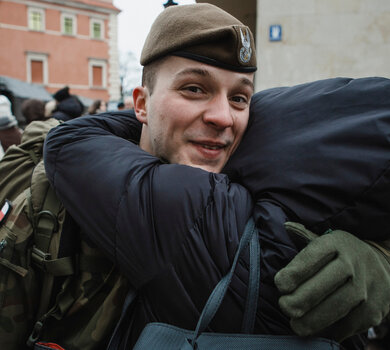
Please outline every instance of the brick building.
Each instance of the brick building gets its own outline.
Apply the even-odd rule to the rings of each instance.
[[[0,0],[0,76],[15,78],[25,82],[43,85],[50,94],[67,85],[71,88],[71,93],[91,99],[118,100],[120,96],[120,85],[117,40],[117,16],[120,11],[113,5],[112,0]]]

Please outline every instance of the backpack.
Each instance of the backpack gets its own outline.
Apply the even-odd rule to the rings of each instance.
[[[45,121],[37,121],[28,125],[24,132],[21,145],[9,147],[0,164],[0,348],[9,350],[29,348],[60,348],[45,342],[56,343],[67,350],[104,349],[120,316],[121,310],[128,288],[127,282],[108,259],[81,236],[78,226],[74,224],[61,203],[57,198],[47,179],[42,158],[43,144],[48,131],[60,123],[53,118]]]

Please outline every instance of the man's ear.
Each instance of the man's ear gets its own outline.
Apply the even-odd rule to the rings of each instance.
[[[139,87],[134,88],[133,92],[134,108],[135,113],[137,118],[141,123],[146,124],[147,124],[147,106],[148,92],[147,88],[141,86],[137,86]]]

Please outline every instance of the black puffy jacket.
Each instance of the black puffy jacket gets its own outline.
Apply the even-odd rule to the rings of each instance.
[[[244,187],[230,182],[226,175],[209,173],[202,170],[180,165],[164,164],[125,139],[138,139],[140,125],[125,112],[83,118],[65,123],[49,133],[45,146],[45,160],[48,177],[68,210],[89,236],[120,268],[139,292],[127,345],[133,345],[146,322],[161,321],[193,330],[206,300],[213,287],[229,269],[241,234],[248,217],[253,214],[260,229],[261,254],[261,282],[259,306],[255,328],[256,333],[292,334],[287,320],[276,305],[279,295],[273,283],[274,274],[289,262],[298,250],[282,226],[286,220],[298,220],[323,232],[323,222],[335,228],[343,228],[337,219],[346,213],[348,229],[357,229],[350,222],[367,207],[360,205],[387,188],[389,163],[386,159],[389,132],[376,132],[375,124],[386,125],[389,116],[388,81],[336,79],[290,88],[270,90],[255,94],[251,108],[251,122],[243,141],[225,171],[249,188],[256,201],[253,212],[252,197]],[[225,301],[211,325],[211,330],[219,332],[240,332],[248,275],[248,255],[240,261]],[[384,203],[369,214],[379,213],[382,222],[389,218],[388,206]],[[363,238],[382,239],[384,230],[373,233],[366,231],[358,235]],[[361,348],[357,341],[347,341],[348,349]],[[358,155],[365,150],[376,157],[363,158]],[[351,205],[354,193],[357,205]],[[366,136],[363,143],[359,142],[361,135]],[[341,167],[334,171],[334,162]],[[372,126],[367,130],[358,125]],[[355,145],[362,145],[357,153]],[[354,157],[348,157],[352,149]],[[346,165],[339,159],[347,159]],[[333,190],[325,190],[329,184]],[[366,188],[374,191],[360,191]]]
[[[252,200],[248,191],[240,185],[231,183],[226,175],[211,173],[187,166],[163,163],[125,139],[138,139],[139,124],[124,111],[105,115],[79,118],[63,124],[49,133],[45,146],[45,163],[48,177],[69,212],[96,245],[102,249],[116,263],[138,291],[138,298],[134,315],[134,322],[127,345],[133,345],[144,326],[149,322],[156,321],[165,322],[193,330],[203,307],[214,286],[229,270],[243,229],[252,212]],[[258,212],[258,220],[263,220],[261,240],[263,259],[259,308],[255,327],[256,333],[291,334],[288,320],[277,307],[278,294],[273,284],[273,276],[296,252],[287,235],[280,235],[286,216],[279,207],[264,204],[262,212]],[[247,287],[249,257],[245,256],[239,263],[236,274],[222,306],[211,324],[211,330],[219,332],[240,332]]]
[[[377,77],[355,79],[345,78],[326,79],[290,87],[274,88],[257,93],[252,100],[249,125],[240,145],[229,161],[224,170],[232,181],[242,183],[251,193],[256,201],[270,201],[284,208],[290,219],[299,221],[318,234],[322,234],[329,229],[342,229],[350,232],[360,238],[379,241],[389,239],[390,205],[389,197],[390,187],[390,79]]]

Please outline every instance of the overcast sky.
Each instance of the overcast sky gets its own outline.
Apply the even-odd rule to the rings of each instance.
[[[163,4],[167,2],[166,0],[114,0],[114,5],[123,11],[118,15],[118,40],[119,50],[122,52],[133,51],[138,60],[139,60],[143,44],[153,21],[157,17],[160,12],[164,10]],[[175,2],[181,5],[195,3],[195,0],[175,0]]]
[[[115,6],[122,10],[118,17],[118,42],[121,65],[127,67],[124,79],[122,83],[126,95],[130,90],[141,83],[141,75],[142,69],[139,60],[144,42],[152,24],[155,19],[164,9],[163,5],[168,0],[112,0]],[[182,5],[195,3],[195,0],[174,0],[177,4]],[[127,54],[130,50],[135,57],[130,56]]]

